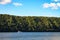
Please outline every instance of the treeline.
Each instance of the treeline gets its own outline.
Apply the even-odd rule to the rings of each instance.
[[[44,17],[30,16],[17,16],[9,15],[3,14],[5,15],[1,14],[0,15],[0,32],[15,32],[19,31],[24,32],[60,32],[60,18],[56,17]]]

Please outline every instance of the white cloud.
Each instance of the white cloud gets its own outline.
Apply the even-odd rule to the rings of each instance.
[[[48,3],[44,3],[43,6],[44,8],[48,8],[49,6],[49,4]]]
[[[0,4],[4,5],[7,4],[11,3],[12,5],[17,6],[22,6],[22,3],[14,2],[11,1],[13,0],[0,0]]]
[[[43,6],[43,8],[47,8],[56,9],[60,8],[60,3],[44,3]]]
[[[54,2],[49,3],[45,3],[43,4],[43,8],[48,8],[55,9],[59,9],[60,7],[60,0],[53,0]]]
[[[60,7],[60,3],[57,3],[57,6]]]
[[[56,3],[50,3],[49,7],[50,5],[50,8],[54,9],[58,9],[58,5],[57,7]]]
[[[56,2],[59,0],[54,0]]]
[[[0,4],[7,4],[11,2],[11,0],[0,0]]]
[[[13,3],[14,6],[22,6],[22,3]]]

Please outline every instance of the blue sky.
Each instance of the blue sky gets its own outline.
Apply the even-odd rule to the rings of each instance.
[[[7,0],[9,1],[5,0],[0,0],[0,14],[7,14],[21,16],[49,16],[50,17],[51,16],[56,17],[60,17],[60,1],[58,0]]]

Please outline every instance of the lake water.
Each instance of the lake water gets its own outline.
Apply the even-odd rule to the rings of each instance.
[[[0,33],[0,40],[60,40],[60,32],[16,32],[12,33],[8,32],[10,33]]]

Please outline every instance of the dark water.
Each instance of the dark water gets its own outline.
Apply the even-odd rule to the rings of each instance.
[[[60,40],[60,32],[15,32],[13,33],[0,33],[0,40]]]

